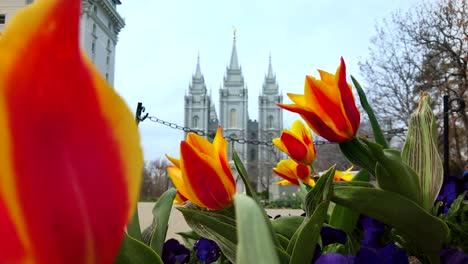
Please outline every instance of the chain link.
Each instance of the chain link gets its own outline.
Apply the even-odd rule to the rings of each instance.
[[[162,124],[171,128],[181,130],[187,133],[192,132],[198,135],[202,136],[206,136],[210,138],[214,138],[216,133],[207,133],[202,130],[198,130],[187,127],[184,127],[174,123],[162,120],[154,116],[148,116],[148,119],[153,122]],[[267,146],[272,146],[274,145],[270,140],[269,142],[263,141],[254,140],[240,139],[232,137],[223,137],[229,142],[236,142],[240,144],[262,145]],[[383,132],[386,135],[396,135],[404,133],[408,129],[404,128],[398,128]],[[319,141],[314,141],[314,144],[317,145],[336,144],[337,143],[321,140],[317,140]],[[369,138],[374,136],[373,135],[362,135]]]

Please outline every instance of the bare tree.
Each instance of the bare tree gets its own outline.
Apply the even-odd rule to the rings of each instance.
[[[370,50],[369,59],[362,61],[360,67],[366,81],[367,92],[379,117],[396,117],[406,126],[409,115],[413,110],[420,91],[425,91],[432,94],[435,112],[442,116],[442,95],[446,94],[453,98],[461,98],[467,103],[468,94],[468,2],[464,0],[440,0],[438,1],[424,1],[407,12],[395,12],[388,24],[385,20],[382,26],[377,26],[377,34],[372,40]],[[461,163],[468,158],[468,114],[466,110],[456,113],[451,113],[450,130],[451,128],[450,148],[457,163]]]
[[[141,189],[141,194],[140,196],[142,200],[146,200],[155,199],[161,196],[170,186],[170,180],[167,171],[168,161],[163,158],[158,159],[145,162],[144,170],[143,175],[143,181]]]

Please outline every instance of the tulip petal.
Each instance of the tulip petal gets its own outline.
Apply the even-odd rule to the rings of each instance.
[[[340,96],[343,103],[344,110],[351,125],[353,129],[353,131],[357,131],[360,124],[360,115],[359,111],[356,106],[354,97],[352,93],[351,87],[346,81],[346,67],[343,57],[340,60],[340,65],[337,70],[336,76],[338,77],[338,85],[341,96]]]
[[[287,154],[289,156],[288,150],[287,149],[284,145],[280,138],[276,138],[272,140],[273,144],[279,149],[283,152]]]
[[[212,159],[212,157],[200,152],[187,142],[182,140],[181,147],[182,175],[189,194],[189,199],[196,204],[200,206],[215,210],[224,208],[232,203],[232,197],[235,192],[235,186],[227,185],[221,180],[220,175],[224,175],[221,167],[217,166],[217,161]]]
[[[221,178],[223,182],[225,182],[224,185],[229,185],[233,186],[236,185],[234,177],[233,177],[227,157],[227,141],[223,138],[222,134],[222,130],[221,126],[218,126],[218,129],[215,137],[213,141],[213,145],[217,153],[224,173],[227,177],[223,177]],[[230,183],[226,182],[225,181],[230,181],[228,182]]]
[[[175,167],[180,168],[180,160],[175,158],[168,155],[166,155],[166,157],[170,162],[174,164]]]
[[[190,196],[184,183],[182,175],[181,169],[175,166],[168,166],[167,169],[168,174],[172,181],[178,192],[182,197],[187,198],[184,200],[190,199]]]
[[[324,122],[333,129],[338,131],[349,132],[352,134],[351,127],[349,122],[344,114],[344,110],[341,101],[339,90],[330,88],[330,86],[327,86],[322,82],[312,77],[308,76],[307,75],[305,83],[305,92],[311,92],[314,96],[315,100],[313,100],[314,104],[309,103],[315,114],[319,115]]]
[[[299,179],[301,179],[303,181],[307,181],[310,177],[311,170],[309,166],[300,164],[298,164],[296,168],[296,173]]]
[[[131,113],[123,101],[97,72],[79,50],[79,18],[81,1],[42,0],[34,3],[23,10],[11,22],[0,41],[0,132],[0,203],[5,202],[6,211],[24,247],[25,257],[13,262],[34,261],[38,263],[111,263],[118,251],[125,226],[131,215],[137,198],[143,161],[137,128]],[[0,248],[9,243],[1,237]],[[112,198],[112,206],[107,202]]]
[[[191,132],[187,135],[186,142],[189,144],[200,152],[212,157],[216,157],[218,153],[215,153],[215,149],[213,145],[205,138],[198,135],[192,132]]]
[[[307,147],[290,132],[286,130],[281,134],[281,140],[286,148],[287,148],[288,152],[287,152],[290,157],[295,160],[298,161],[304,160],[307,156],[307,151],[308,153]]]
[[[320,135],[330,141],[335,142],[339,142],[346,141],[347,137],[337,133],[329,127],[322,121],[321,117],[314,113],[306,111],[301,107],[297,105],[291,104],[278,104],[278,106],[292,112],[298,113],[317,134]]]
[[[285,186],[291,185],[295,185],[295,184],[287,180],[283,180],[275,182],[276,185]]]

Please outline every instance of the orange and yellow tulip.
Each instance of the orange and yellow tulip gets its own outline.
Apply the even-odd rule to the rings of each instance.
[[[335,75],[321,70],[319,70],[321,80],[318,80],[311,76],[306,76],[304,90],[304,94],[295,94],[289,93],[288,96],[295,104],[277,104],[282,108],[299,114],[318,135],[332,142],[343,142],[348,141],[354,138],[359,127],[360,121],[360,114],[356,106],[354,97],[352,93],[351,87],[346,80],[346,68],[344,60],[341,57],[341,63],[337,70]]]
[[[310,177],[311,173],[311,169],[310,166],[297,163],[294,160],[288,159],[284,160],[281,160],[273,170],[276,174],[284,179],[284,180],[278,182],[275,184],[282,185],[291,185],[291,184],[299,186],[299,179],[305,184],[310,186],[314,186],[315,184],[314,180]]]
[[[0,38],[0,252],[0,263],[113,263],[119,249],[126,225],[133,214],[138,196],[143,158],[139,140],[138,130],[131,112],[123,101],[99,74],[79,48],[79,23],[81,0],[38,0],[17,13]]]
[[[342,171],[336,170],[335,173],[333,180],[334,181],[350,181],[353,179],[354,175],[351,171],[353,168],[353,166],[352,166],[345,171]]]
[[[232,174],[227,158],[227,142],[222,135],[222,129],[219,125],[215,138],[212,144],[206,139],[194,133],[189,133],[186,140],[181,142],[180,149],[181,156],[180,160],[168,156],[169,160],[175,165],[168,167],[168,172],[178,192],[179,198],[175,200],[178,203],[184,202],[184,198],[199,206],[214,210],[224,209],[232,204],[234,196],[236,192],[236,183]]]
[[[280,137],[273,139],[274,145],[291,158],[298,163],[306,165],[310,165],[314,161],[316,156],[316,152],[311,133],[309,129],[305,127],[301,120],[296,120],[293,124],[290,130],[284,129]]]

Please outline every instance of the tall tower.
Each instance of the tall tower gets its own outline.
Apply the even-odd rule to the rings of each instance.
[[[118,39],[118,34],[125,25],[125,23],[123,19],[117,12],[116,6],[121,4],[120,0],[82,0],[82,8],[80,24],[80,42],[82,47],[108,82],[113,86],[114,82],[115,60],[115,49]]]
[[[189,88],[188,93],[185,97],[184,103],[185,107],[184,121],[185,127],[189,127],[192,129],[200,130],[206,133],[209,133],[210,123],[218,120],[211,120],[215,118],[210,112],[214,111],[214,106],[211,101],[211,97],[207,93],[207,91],[203,74],[201,73],[200,60],[198,55],[196,68],[195,72],[192,76],[191,84],[189,84]],[[214,112],[214,116],[216,115]]]
[[[227,66],[222,89],[220,87],[220,120],[223,128],[224,136],[242,139],[247,138],[248,110],[248,90],[244,83],[244,79],[240,65],[238,60],[236,44],[236,34],[234,30],[233,44],[229,66]],[[241,159],[246,166],[246,156],[247,148],[246,144],[235,143],[234,146]],[[232,159],[232,153],[231,144],[229,144],[228,153],[228,158]]]
[[[271,142],[273,138],[279,137],[283,129],[283,117],[282,110],[277,105],[277,103],[282,103],[283,99],[282,95],[279,92],[279,87],[276,80],[276,76],[273,72],[271,58],[271,54],[269,57],[269,64],[267,73],[265,76],[263,86],[258,100],[259,114],[259,140],[264,141]],[[269,186],[273,177],[272,169],[281,158],[280,154],[273,146],[259,146],[259,154],[258,161],[260,181],[265,185]]]
[[[115,60],[115,49],[118,39],[118,34],[125,25],[123,18],[117,12],[116,6],[121,4],[120,0],[82,0],[82,7],[80,21],[80,42],[81,46],[92,60],[100,72],[112,86],[114,82]],[[0,33],[2,33],[5,27],[17,11],[28,4],[34,2],[34,0],[0,0]]]

